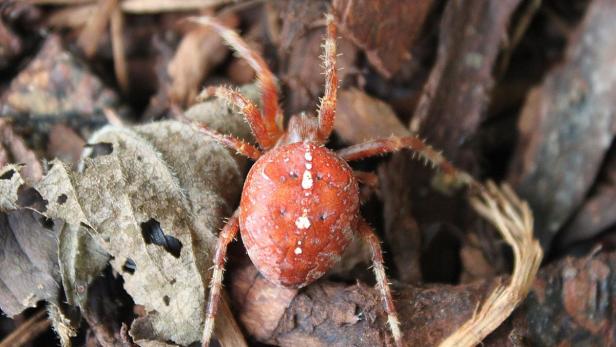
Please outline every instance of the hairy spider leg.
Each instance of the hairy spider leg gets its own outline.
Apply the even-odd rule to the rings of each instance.
[[[455,181],[473,187],[478,187],[476,181],[467,173],[456,168],[453,164],[446,160],[442,154],[427,144],[417,136],[393,137],[385,139],[378,139],[359,144],[353,145],[338,151],[337,154],[342,158],[348,161],[358,160],[384,154],[398,151],[402,149],[408,149],[414,151],[419,157],[451,178]]]
[[[215,96],[224,100],[233,106],[237,107],[246,119],[257,142],[262,149],[266,149],[273,146],[273,141],[264,125],[261,114],[257,106],[239,92],[230,88],[221,86],[217,86],[215,87],[209,87],[202,91],[198,97],[198,100],[203,100],[211,96]]]
[[[379,180],[378,175],[372,172],[354,170],[353,173],[354,176],[359,183],[364,185],[368,187],[372,190],[376,190],[378,188],[379,184]]]
[[[391,293],[385,271],[382,251],[379,238],[374,232],[374,230],[368,225],[366,221],[362,219],[359,226],[358,231],[361,237],[367,242],[371,249],[373,265],[373,269],[377,282],[377,286],[385,307],[388,319],[388,324],[393,336],[396,346],[400,347],[404,346],[402,342],[402,334],[400,328],[400,324]]]
[[[338,83],[336,65],[336,28],[332,14],[326,15],[327,27],[327,35],[323,46],[324,50],[323,57],[322,55],[325,71],[325,91],[318,110],[318,118],[319,122],[318,135],[319,139],[324,143],[329,137],[333,129],[336,107],[336,96]]]
[[[277,89],[274,76],[261,56],[249,47],[243,39],[234,31],[226,27],[214,18],[206,16],[189,18],[191,21],[208,26],[221,36],[232,49],[236,51],[239,56],[246,60],[251,67],[255,70],[261,85],[262,93],[261,97],[263,110],[263,116],[262,120],[270,139],[267,144],[263,149],[267,150],[272,147],[282,134],[281,123],[282,125],[282,115],[279,107]]]
[[[224,227],[219,235],[215,251],[212,277],[210,285],[209,298],[207,305],[206,314],[202,339],[202,347],[208,347],[213,333],[214,327],[215,317],[221,298],[222,285],[224,268],[226,259],[226,255],[229,243],[236,237],[239,229],[239,222],[238,211],[236,211]]]
[[[204,125],[196,123],[196,126],[199,131],[210,137],[216,141],[224,146],[234,150],[238,153],[254,160],[256,160],[263,154],[259,149],[243,140],[230,135],[225,135],[211,129]]]

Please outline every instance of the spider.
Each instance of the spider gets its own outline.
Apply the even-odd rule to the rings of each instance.
[[[235,90],[221,86],[207,88],[200,97],[217,96],[238,108],[245,117],[255,137],[258,147],[232,136],[220,134],[200,124],[196,124],[200,131],[241,154],[255,160],[244,183],[240,204],[220,233],[215,250],[214,262],[202,342],[207,347],[213,333],[214,321],[220,299],[225,259],[228,246],[239,230],[248,255],[261,274],[273,283],[288,287],[301,288],[323,276],[340,258],[342,253],[355,235],[362,237],[370,247],[377,284],[388,318],[388,324],[397,347],[403,345],[399,321],[384,268],[383,257],[379,239],[374,231],[360,215],[359,181],[366,177],[366,173],[354,172],[347,162],[396,151],[404,148],[412,150],[450,177],[467,184],[473,181],[470,176],[456,169],[436,151],[415,136],[380,139],[348,147],[335,152],[323,146],[332,132],[336,108],[337,77],[336,62],[336,28],[331,15],[326,15],[327,35],[324,43],[325,91],[316,116],[301,113],[290,118],[287,129],[283,129],[275,79],[262,57],[254,51],[232,30],[210,17],[191,17],[191,21],[210,27],[255,70],[261,85],[262,112],[248,99]]]

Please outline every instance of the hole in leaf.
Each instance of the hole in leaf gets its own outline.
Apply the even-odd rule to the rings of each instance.
[[[163,297],[163,301],[165,304],[165,305],[169,306],[170,302],[170,300],[169,296],[165,295]]]
[[[136,265],[134,261],[130,258],[129,259],[128,257],[123,265],[122,270],[127,273],[132,274],[136,271]]]
[[[146,222],[142,223],[141,222],[142,236],[147,245],[152,243],[156,245],[161,246],[168,252],[175,257],[179,258],[182,246],[182,243],[176,238],[170,235],[165,235],[161,227],[159,222],[152,218]]]
[[[15,170],[11,169],[0,176],[0,179],[11,179],[14,174],[15,174]]]
[[[59,195],[57,199],[57,203],[61,205],[64,204],[67,200],[67,196],[66,194],[62,194],[60,195]]]
[[[29,207],[34,209],[40,212],[45,212],[48,201],[44,199],[38,191],[32,187],[22,184],[18,189],[17,193],[18,197],[16,202],[18,206],[23,207]]]
[[[110,155],[113,151],[113,145],[110,143],[101,142],[102,143],[89,144],[87,144],[83,147],[90,148],[91,148],[92,153],[88,156],[91,158],[95,158],[99,156]]]
[[[52,230],[53,230],[54,224],[53,220],[50,218],[49,218],[42,216],[41,221],[41,225],[46,228]]]

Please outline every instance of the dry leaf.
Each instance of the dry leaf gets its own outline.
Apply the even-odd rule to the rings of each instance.
[[[221,37],[208,28],[197,27],[186,34],[180,43],[173,58],[169,63],[167,69],[169,75],[172,83],[169,91],[171,100],[178,105],[187,105],[197,96],[201,83],[205,76],[215,67],[222,62],[229,52]],[[233,27],[237,26],[238,18],[230,15],[221,19],[226,26]]]
[[[118,109],[120,104],[117,95],[109,89],[105,87],[101,80],[90,72],[87,67],[62,47],[60,36],[49,35],[36,56],[11,82],[8,88],[1,97],[3,105],[0,114],[4,116],[16,117],[27,114],[29,121],[46,122],[51,117],[55,119],[70,119],[90,127],[94,124],[105,124],[105,119],[102,114],[103,108]],[[124,109],[120,113],[125,113]]]
[[[365,51],[368,61],[385,77],[390,78],[398,72],[403,64],[407,63],[411,58],[411,48],[420,35],[423,24],[427,17],[434,2],[433,0],[402,1],[390,0],[368,1],[334,0],[332,5],[337,16],[340,29],[351,40]]]
[[[133,322],[131,334],[137,342],[143,344],[144,340],[173,341],[184,346],[199,340],[205,300],[204,296],[209,278],[212,247],[215,243],[215,231],[221,226],[222,218],[232,211],[233,206],[225,201],[238,197],[241,187],[242,167],[228,151],[187,125],[176,122],[161,122],[137,127],[133,129],[107,127],[94,134],[90,141],[112,144],[113,150],[110,154],[84,160],[84,171],[75,184],[80,197],[99,197],[86,206],[85,213],[105,248],[114,258],[111,265],[124,276],[126,289],[138,305],[143,305],[148,315]]]
[[[36,306],[38,301],[43,300],[57,302],[60,291],[59,269],[57,259],[57,236],[63,222],[50,220],[36,211],[26,208],[20,208],[15,210],[0,213],[0,307],[4,313],[12,317],[20,313],[27,308]]]
[[[43,169],[34,152],[27,147],[24,140],[14,132],[10,124],[6,120],[0,119],[0,149],[5,148],[6,158],[3,160],[26,165],[22,170],[22,174],[26,181],[31,184],[41,179],[43,173]],[[0,158],[0,166],[2,166],[2,161]]]
[[[61,277],[68,303],[84,308],[89,285],[108,263],[107,252],[113,256],[112,267],[124,277],[125,288],[136,303],[144,306],[146,315],[134,321],[130,332],[138,344],[145,346],[164,345],[171,342],[186,346],[200,340],[212,251],[216,241],[216,231],[222,226],[223,218],[231,213],[239,197],[246,162],[190,125],[173,121],[167,121],[130,128],[107,126],[93,135],[82,163],[83,173],[69,172],[59,160],[52,162],[48,173],[33,187],[25,186],[17,165],[7,166],[0,171],[0,209],[35,208],[42,213],[41,218],[57,218],[59,228],[53,236],[51,263],[58,269],[47,281],[56,283],[56,290],[28,296],[28,303],[35,304],[40,298],[50,301],[49,312],[55,318],[56,328],[65,346],[73,331],[55,303]],[[219,99],[201,104],[186,114],[189,118],[196,114],[212,128],[247,138],[250,132],[242,117],[234,113]],[[219,323],[233,324],[229,310]],[[254,86],[247,86],[248,93],[257,98]],[[25,279],[29,286],[35,288],[33,280]],[[232,340],[243,344],[241,335]],[[16,289],[20,293],[27,293],[22,289]]]

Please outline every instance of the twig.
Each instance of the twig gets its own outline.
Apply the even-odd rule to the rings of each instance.
[[[520,200],[508,185],[504,185],[499,189],[493,182],[488,182],[486,187],[480,191],[479,196],[471,198],[471,203],[475,210],[494,225],[504,239],[513,249],[515,263],[511,281],[508,286],[498,286],[486,299],[479,310],[471,318],[440,344],[441,347],[450,347],[475,346],[500,325],[527,295],[536,276],[543,254],[540,244],[533,236],[533,222],[532,213],[526,202]]]
[[[46,318],[46,313],[43,309],[37,312],[37,313],[22,324],[9,335],[0,342],[0,347],[17,347],[22,346],[36,338],[40,334],[49,328],[51,321]]]

